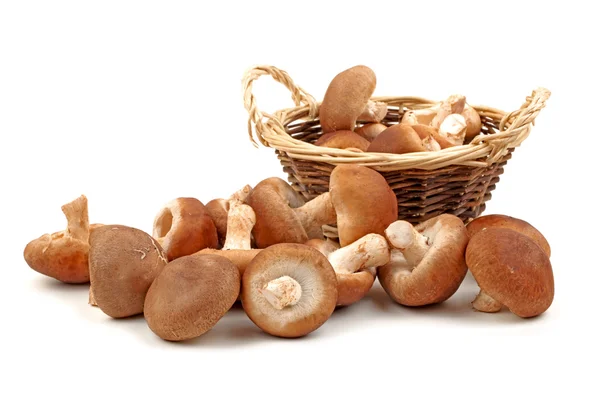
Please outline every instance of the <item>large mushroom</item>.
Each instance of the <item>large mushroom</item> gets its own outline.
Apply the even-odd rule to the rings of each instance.
[[[376,75],[370,68],[363,65],[358,65],[341,72],[335,76],[329,85],[320,108],[319,114],[322,131],[326,133],[342,130],[354,131],[357,119],[361,116],[365,121],[378,122],[386,116],[387,108],[384,103],[375,103],[369,100],[375,90],[376,82]]]
[[[534,317],[541,314],[547,310],[553,302],[554,292],[554,280],[552,268],[548,254],[541,246],[528,236],[512,229],[496,227],[491,227],[477,233],[472,236],[466,249],[466,262],[470,271],[480,287],[480,292],[472,304],[476,310],[484,312],[499,312],[503,305],[509,308],[511,312],[522,318]]]
[[[368,234],[356,241],[342,248],[330,239],[322,240],[310,240],[306,244],[315,248],[327,257],[336,274],[338,293],[337,306],[348,306],[361,300],[369,291],[374,283],[377,267],[387,264],[390,260],[390,251],[386,240],[383,236],[376,234]]]
[[[66,230],[49,234],[45,234],[29,242],[26,246],[23,253],[25,261],[34,271],[53,278],[65,283],[84,283],[89,282],[89,272],[88,261],[90,228],[88,214],[88,201],[86,196],[82,195],[76,199],[62,206],[61,209],[67,220],[67,226]]]
[[[469,222],[466,227],[470,237],[474,236],[478,233],[487,229],[495,227],[512,229],[527,236],[534,241],[543,249],[546,254],[550,257],[551,253],[550,245],[542,233],[528,222],[514,217],[500,214],[489,214],[491,215],[481,216],[476,218]]]
[[[312,238],[323,238],[322,226],[336,222],[336,212],[330,200],[329,193],[325,193],[306,203],[300,195],[286,182],[279,178],[273,177],[261,181],[251,192],[245,202],[255,211],[256,221],[252,232],[257,248],[263,248],[280,243],[303,243]]]
[[[120,225],[104,225],[93,230],[90,235],[89,268],[90,266],[91,296],[99,308],[108,315],[114,318],[119,318],[131,316],[142,313],[146,294],[151,284],[167,263],[166,254],[160,245],[153,237],[138,229]]]
[[[335,209],[337,226],[340,245],[344,247],[370,233],[383,234],[388,225],[398,219],[398,207],[397,198],[385,179],[381,174],[371,168],[355,165],[338,165],[333,169],[330,179],[330,189],[331,201]]]
[[[367,150],[369,152],[403,154],[408,153],[430,151],[435,151],[441,148],[432,135],[425,131],[417,131],[411,126],[407,124],[396,124],[386,129],[374,138]]]
[[[146,296],[144,306],[144,315],[150,329],[161,338],[170,341],[181,341],[191,339],[202,335],[210,330],[227,312],[234,304],[240,292],[240,275],[237,267],[230,261],[222,256],[214,255],[200,255],[196,254],[179,258],[169,263],[151,285]]]
[[[271,246],[260,252],[252,261],[243,274],[241,298],[243,307],[249,318],[260,328],[267,333],[276,336],[290,338],[307,335],[322,326],[329,318],[335,309],[338,296],[336,274],[325,256],[312,247],[300,244],[283,243]]]
[[[192,254],[204,248],[215,248],[218,244],[218,240],[217,231],[213,221],[202,202],[195,198],[185,197],[172,200],[165,205],[155,217],[153,227],[153,235],[166,253],[168,260],[173,260],[180,257]]]
[[[420,306],[442,302],[448,299],[456,292],[466,275],[467,271],[464,254],[469,239],[464,224],[460,218],[449,214],[441,214],[414,227],[407,221],[397,221],[391,224],[386,230],[386,236],[392,247],[390,263],[378,268],[378,278],[387,294],[398,303],[407,306]]]

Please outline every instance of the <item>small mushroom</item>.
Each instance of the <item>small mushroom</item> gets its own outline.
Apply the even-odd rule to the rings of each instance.
[[[370,142],[371,142],[382,132],[388,128],[386,125],[379,123],[372,123],[361,126],[354,131],[357,134]]]
[[[131,316],[142,313],[146,294],[149,287],[167,263],[167,257],[161,246],[153,237],[138,229],[120,225],[104,225],[93,230],[90,235],[90,243],[89,260],[91,287],[94,299],[101,311],[114,318],[119,318]]]
[[[151,285],[146,296],[144,306],[144,315],[150,329],[161,338],[170,341],[182,341],[198,337],[212,329],[234,304],[240,292],[240,274],[237,267],[228,259],[219,255],[196,254],[179,258],[169,263]]]
[[[241,295],[242,305],[248,316],[260,329],[271,335],[289,338],[305,336],[322,326],[329,318],[335,309],[338,296],[336,274],[325,256],[312,247],[300,244],[281,243],[271,246],[259,253],[245,270],[242,279],[242,291]]]
[[[400,304],[407,306],[421,306],[431,304],[440,303],[448,299],[456,292],[467,273],[464,254],[469,239],[464,224],[460,218],[449,214],[442,214],[413,227],[410,223],[403,221],[394,222],[386,230],[386,236],[392,247],[390,257],[390,263],[378,268],[378,278],[386,293],[394,300]]]
[[[219,240],[220,247],[224,246],[227,232],[227,223],[229,207],[229,202],[233,200],[237,200],[244,202],[252,189],[251,185],[245,185],[244,187],[236,192],[227,199],[220,198],[209,201],[205,206],[206,210],[212,219],[216,227]]]
[[[246,203],[252,207],[256,216],[256,223],[252,231],[257,248],[264,248],[279,243],[303,243],[312,238],[323,238],[322,226],[336,222],[335,210],[331,202],[329,193],[324,193],[306,203],[294,189],[282,179],[274,177],[263,180],[257,184],[248,197]]]
[[[551,249],[548,242],[541,232],[529,223],[524,220],[500,214],[489,214],[491,215],[481,216],[474,219],[467,224],[467,231],[471,237],[480,232],[493,227],[506,228],[514,230],[527,236],[539,245],[550,258],[551,253]]]
[[[315,142],[315,145],[323,147],[343,149],[357,149],[361,151],[366,151],[370,144],[370,142],[361,136],[351,131],[333,131],[335,132],[330,132],[323,135]]]
[[[408,153],[430,151],[439,149],[439,146],[434,146],[429,135],[422,138],[409,124],[396,124],[388,128],[377,136],[371,143],[366,152],[402,154]]]
[[[61,209],[67,220],[67,226],[66,230],[49,234],[45,234],[29,242],[26,246],[23,253],[25,261],[34,271],[53,278],[65,283],[84,283],[89,282],[89,272],[88,261],[90,228],[88,214],[88,201],[86,196],[82,195],[76,199],[62,206]]]
[[[465,140],[466,142],[470,142],[473,138],[481,133],[482,125],[481,118],[478,112],[472,107],[466,103],[464,109],[461,115],[464,117],[467,125]]]
[[[192,254],[204,248],[215,248],[218,244],[218,238],[216,228],[213,221],[202,202],[194,198],[186,198],[182,197],[173,200],[166,204],[160,212],[155,216],[153,227],[153,235],[166,253],[168,260],[173,260],[180,257]]]
[[[460,114],[463,112],[466,102],[466,98],[462,95],[456,94],[450,96],[439,105],[437,112],[430,124],[433,128],[439,129],[444,121],[449,115],[454,114]]]
[[[358,65],[341,72],[335,76],[329,85],[320,108],[319,114],[322,131],[325,133],[336,131],[345,130],[353,131],[355,127],[357,119],[367,108],[367,104],[375,89],[376,83],[376,77],[374,72],[369,68],[362,65]]]
[[[315,242],[307,242],[307,244],[316,248],[327,257],[336,273],[338,293],[337,306],[347,306],[355,303],[362,299],[369,291],[374,283],[377,268],[390,262],[390,251],[386,240],[383,236],[376,234],[368,234],[356,241],[342,248],[337,249],[327,241]]]
[[[466,249],[466,262],[470,271],[480,287],[480,292],[472,304],[476,310],[484,312],[499,312],[503,305],[509,308],[511,312],[522,318],[534,317],[541,314],[547,310],[553,302],[554,292],[554,280],[552,268],[548,254],[532,238],[512,229],[495,227],[491,227],[477,233],[472,236]]]
[[[336,220],[340,245],[344,247],[370,233],[383,234],[388,225],[398,219],[398,205],[397,198],[385,179],[379,172],[367,167],[356,165],[338,165],[333,169],[330,179],[330,194],[332,203],[335,208]]]
[[[444,120],[439,128],[439,135],[454,146],[461,145],[464,143],[467,127],[465,119],[462,115],[458,114],[451,114]]]

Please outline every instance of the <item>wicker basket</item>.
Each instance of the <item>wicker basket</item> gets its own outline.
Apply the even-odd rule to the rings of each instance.
[[[469,143],[435,152],[400,154],[371,153],[321,147],[313,145],[322,133],[318,118],[319,105],[312,96],[294,83],[286,72],[272,66],[258,66],[248,70],[243,79],[244,103],[249,114],[248,129],[251,141],[256,145],[255,136],[262,145],[274,148],[291,185],[308,200],[328,190],[330,174],[335,165],[352,163],[371,167],[383,175],[397,196],[399,218],[416,224],[443,213],[458,215],[465,223],[481,214],[514,150],[528,137],[535,119],[551,94],[546,88],[535,89],[519,110],[508,113],[487,106],[473,106],[481,116],[482,132]],[[270,115],[259,110],[252,92],[253,82],[263,75],[268,75],[284,85],[291,91],[296,107],[280,110]],[[398,122],[406,110],[430,107],[437,102],[417,97],[376,97],[372,100],[388,103],[388,114],[382,123],[390,125]],[[327,236],[335,237],[335,227],[331,229]]]

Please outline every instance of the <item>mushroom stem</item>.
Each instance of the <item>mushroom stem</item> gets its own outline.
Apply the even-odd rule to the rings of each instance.
[[[322,226],[336,223],[336,212],[330,197],[330,193],[326,192],[318,196],[312,200],[306,203],[302,206],[294,209],[296,215],[300,221],[307,235],[308,239],[319,238],[323,238]]]
[[[234,199],[229,201],[229,208],[227,222],[227,231],[225,243],[223,247],[224,250],[235,249],[240,249],[247,250],[251,249],[251,232],[256,222],[256,216],[252,208],[248,205],[241,202],[240,200]]]
[[[349,274],[370,268],[377,267],[387,264],[390,260],[390,251],[386,239],[382,236],[378,234],[368,234],[350,244],[331,253],[328,258],[334,270],[338,274]]]
[[[502,309],[502,304],[494,299],[485,292],[481,290],[472,303],[473,308],[479,311],[483,312],[492,313],[498,312]]]
[[[302,289],[299,283],[294,279],[286,275],[269,282],[263,289],[258,290],[272,306],[278,310],[281,310],[287,306],[292,306],[298,303],[302,294]]]
[[[385,232],[387,238],[392,246],[401,251],[407,262],[412,266],[416,266],[424,257],[430,246],[428,238],[417,231],[413,226],[413,225],[406,221],[399,220],[389,225]]]
[[[61,209],[67,220],[67,234],[76,239],[87,243],[89,239],[89,228],[88,205],[87,198],[83,195],[76,199],[62,206]]]
[[[239,200],[240,202],[244,202],[249,194],[253,188],[249,185],[245,185],[245,186],[234,193],[230,196],[229,201],[235,200]]]
[[[445,118],[440,127],[439,130],[440,135],[445,138],[454,145],[462,145],[464,141],[467,130],[467,124],[465,119],[462,115],[458,114],[452,114]]]

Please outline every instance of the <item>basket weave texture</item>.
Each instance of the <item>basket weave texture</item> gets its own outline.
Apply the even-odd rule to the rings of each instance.
[[[318,117],[319,103],[303,89],[295,84],[286,72],[272,66],[256,66],[247,71],[243,80],[244,105],[249,114],[248,129],[250,138],[255,145],[259,142],[263,145],[274,149],[292,187],[309,200],[328,190],[330,174],[335,166],[341,164],[356,164],[370,167],[382,173],[398,199],[398,218],[416,224],[443,213],[456,215],[466,222],[480,215],[485,209],[485,203],[489,200],[512,153],[529,135],[534,121],[550,95],[548,89],[540,88],[534,90],[519,109],[508,113],[491,107],[472,105],[482,119],[482,132],[469,143],[433,152],[423,152],[404,154],[373,153],[321,147],[313,144],[322,134]],[[297,107],[283,109],[270,114],[258,110],[252,91],[253,82],[264,75],[268,75],[288,88]],[[373,97],[374,101],[385,102],[388,106],[388,113],[382,123],[388,126],[399,122],[405,111],[429,107],[439,102],[417,97]],[[329,236],[326,229],[326,236],[336,237],[334,228]]]

